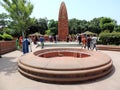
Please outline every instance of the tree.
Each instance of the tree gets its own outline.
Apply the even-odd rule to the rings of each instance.
[[[100,24],[100,20],[102,17],[98,18],[95,18],[89,22],[88,30],[95,33],[99,34],[101,31]]]
[[[49,29],[48,28],[47,24],[48,22],[47,18],[40,18],[39,20],[38,18],[37,24],[39,28],[39,32],[42,34],[45,34],[45,30]]]
[[[80,33],[86,31],[87,31],[88,24],[86,20],[79,20],[75,18],[71,19],[69,21],[69,33],[71,34],[75,34]]]
[[[120,32],[120,25],[116,25],[114,29],[114,31],[119,32]]]
[[[77,19],[75,18],[71,19],[69,21],[69,33],[72,34],[76,34],[77,32],[77,25],[78,27],[77,23]]]
[[[36,19],[34,24],[33,25],[29,27],[28,33],[30,34],[38,32],[43,35],[44,35],[46,30],[48,29],[48,24],[47,26],[48,22],[48,19],[46,18],[39,18],[41,19]]]
[[[1,13],[0,16],[0,33],[1,33],[5,32],[3,31],[6,26],[7,28],[9,21],[9,16],[5,13]]]
[[[58,34],[58,21],[56,21],[52,19],[50,21],[49,19],[48,28],[50,30],[51,34],[55,34],[54,35]]]
[[[79,25],[81,29],[81,33],[86,32],[84,31],[89,31],[88,28],[89,22],[85,20],[80,20],[80,25]]]
[[[25,33],[26,35],[26,32],[25,32],[28,28],[28,27],[32,25],[34,21],[34,18],[30,18],[31,12],[32,14],[33,6],[30,2],[29,2],[26,0],[3,0],[3,4],[1,1],[0,3],[8,13],[11,18],[13,22],[12,24],[14,29],[23,34],[23,38]]]
[[[110,18],[104,17],[102,18],[101,18],[100,22],[100,26],[101,30],[105,31],[103,30],[109,30],[111,33],[114,29],[114,27],[115,27],[117,22],[114,20]]]

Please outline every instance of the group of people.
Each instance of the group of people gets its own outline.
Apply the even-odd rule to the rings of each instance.
[[[52,42],[54,41],[56,44],[58,41],[58,35],[49,35],[49,41]]]
[[[33,38],[28,37],[30,38],[26,37],[24,39],[21,35],[20,37],[16,39],[16,45],[17,49],[23,52],[23,54],[30,52],[32,52],[32,48],[31,45],[33,41],[35,45],[36,44],[37,44],[36,48],[38,45],[37,43],[38,41],[41,42],[41,49],[45,48],[44,47],[44,37],[45,36],[41,35],[36,42],[31,39]]]
[[[45,39],[43,35],[41,35],[38,39],[36,44],[37,44],[36,48],[39,46],[41,46],[41,49],[45,48],[44,47],[44,43]],[[40,42],[42,44],[37,43]]]
[[[89,51],[90,49],[93,50],[95,49],[97,52],[96,42],[97,44],[97,39],[96,35],[90,35],[82,34],[84,35],[79,35],[78,38],[79,43],[82,47],[83,48],[87,48]]]
[[[36,36],[35,35],[33,39],[32,37],[32,42],[33,42],[35,46],[36,44],[36,48],[39,46],[41,46],[41,49],[45,48],[44,47],[44,43],[45,39],[43,35],[39,36],[38,37]],[[40,41],[40,45],[39,43]]]
[[[21,50],[23,53],[24,54],[29,52],[32,51],[31,45],[32,41],[36,46],[37,49],[38,45],[39,47],[40,45],[42,50],[44,47],[44,43],[45,39],[43,35],[42,35],[38,37],[36,35],[33,39],[29,37],[30,38],[26,37],[24,39],[21,35],[20,37],[16,39],[16,43],[17,49]],[[92,49],[90,50],[95,50],[93,49],[97,50],[96,46],[97,40],[97,39],[96,35],[90,35],[82,34],[84,35],[79,34],[77,38],[77,40],[81,46],[83,48],[87,48],[88,50]],[[55,44],[58,40],[58,36],[54,35],[53,40],[54,38]],[[70,39],[69,36],[67,36],[66,40],[68,43]],[[51,40],[53,39],[49,38],[50,42],[53,42]]]
[[[17,49],[23,52],[23,54],[27,53],[31,51],[32,51],[30,44],[31,43],[31,39],[30,39],[27,37],[24,38],[21,36],[17,38],[16,41],[16,45]]]

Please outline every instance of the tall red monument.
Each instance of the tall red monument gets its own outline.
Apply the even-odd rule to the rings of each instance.
[[[62,2],[59,10],[58,24],[58,32],[59,40],[61,41],[65,41],[66,40],[66,36],[69,35],[68,26],[68,19],[67,10],[64,2]]]

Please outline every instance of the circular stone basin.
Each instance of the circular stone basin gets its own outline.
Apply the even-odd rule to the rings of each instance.
[[[61,57],[69,57],[82,58],[83,58],[91,56],[89,54],[77,51],[66,50],[62,50],[60,49],[58,50],[51,50],[42,52],[38,52],[40,53],[36,56],[47,58]]]
[[[99,52],[85,50],[77,48],[76,49],[70,48],[55,48],[51,49],[46,49],[35,51],[36,52],[26,54],[20,57],[18,63],[18,69],[20,73],[21,73],[29,78],[34,79],[39,81],[57,83],[74,83],[84,81],[86,81],[98,78],[104,76],[112,71],[113,67],[111,58],[109,56]]]

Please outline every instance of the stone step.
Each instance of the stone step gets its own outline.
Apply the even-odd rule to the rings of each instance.
[[[49,69],[37,67],[30,66],[23,64],[20,62],[18,62],[18,66],[26,70],[39,73],[39,72],[51,74],[51,73],[54,74],[52,73],[57,74],[62,74],[60,75],[65,74],[63,75],[67,74],[66,75],[70,73],[73,74],[77,73],[75,74],[79,73],[83,74],[86,73],[103,71],[105,69],[107,69],[111,67],[112,65],[112,61],[102,66],[92,68],[88,68],[84,69],[86,68],[82,69],[77,68],[72,70],[67,69],[63,70],[57,69],[59,70],[55,69]]]
[[[51,78],[47,77],[38,76],[28,73],[25,72],[19,68],[18,67],[19,72],[25,76],[31,79],[35,79],[34,80],[46,82],[53,83],[65,84],[74,83],[86,81],[98,78],[99,77],[101,77],[111,72],[112,70],[112,68],[108,70],[105,72],[98,74],[100,75],[95,75],[97,76],[92,75],[88,77],[77,77],[65,78],[59,77],[61,78],[53,78],[55,77]],[[71,76],[72,76],[72,75],[71,74]]]
[[[72,71],[67,71],[67,70],[65,71],[49,70],[31,67],[25,65],[19,62],[18,63],[19,68],[18,66],[18,68],[19,72],[28,77],[32,79],[34,79],[40,81],[48,82],[57,83],[71,83],[78,82],[95,79],[96,78],[101,77],[111,72],[113,68],[112,66],[112,62],[111,62],[108,64],[101,67],[96,68],[92,69],[81,70],[77,69]]]

